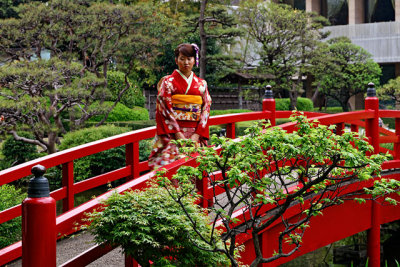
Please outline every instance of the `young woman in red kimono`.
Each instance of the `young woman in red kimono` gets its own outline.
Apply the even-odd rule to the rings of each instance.
[[[192,71],[194,64],[198,64],[198,54],[199,50],[196,44],[180,44],[175,50],[175,61],[178,67],[171,75],[165,77],[159,82],[156,109],[156,115],[157,133],[154,146],[149,158],[149,168],[156,169],[183,157],[179,152],[178,147],[170,142],[173,140],[182,139],[191,139],[198,145],[203,145],[209,137],[209,132],[208,121],[211,103],[211,98],[208,92],[206,81],[197,77]]]

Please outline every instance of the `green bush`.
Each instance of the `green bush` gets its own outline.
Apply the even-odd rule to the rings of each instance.
[[[88,156],[74,161],[74,170],[75,182],[83,180],[125,166],[125,146],[121,146]],[[61,150],[109,137],[130,131],[128,128],[116,127],[112,125],[104,125],[104,126],[88,128],[66,134],[59,148]],[[147,159],[151,151],[151,141],[147,140],[139,141],[139,157],[143,160]]]
[[[3,168],[3,169],[11,167],[28,161],[37,158],[42,155],[38,152],[36,146],[22,141],[15,141],[14,137],[10,136],[3,142],[2,147],[2,153],[4,157],[1,164],[0,169]],[[18,133],[21,137],[30,138],[34,138],[32,134],[27,132]]]
[[[130,108],[137,106],[144,107],[145,101],[146,100],[138,83],[128,78],[128,81],[131,87],[121,96],[120,103],[121,103]],[[110,101],[114,101],[117,99],[119,92],[125,88],[125,77],[124,73],[117,71],[107,71],[107,86],[110,91],[111,95]]]
[[[105,122],[104,125],[113,125],[119,127],[123,127],[128,128],[132,130],[136,130],[154,126],[156,126],[156,124],[155,120],[141,120],[139,121],[123,121],[109,122]],[[96,124],[96,122],[90,122],[86,124],[90,127],[91,126],[95,126]]]
[[[18,217],[2,224],[0,224],[0,248],[2,248],[12,244],[20,240],[21,238],[21,217]],[[6,185],[0,186],[0,211],[7,209],[16,205],[21,204],[26,197],[27,193],[22,193],[20,189],[16,189],[14,186],[5,184]]]
[[[222,115],[229,114],[239,113],[252,112],[252,110],[244,109],[229,109],[225,110],[211,110],[210,112],[210,116]]]
[[[290,99],[288,98],[276,98],[275,100],[276,106],[276,110],[289,110],[290,104]]]
[[[298,97],[297,100],[297,104],[296,106],[297,110],[302,111],[312,111],[314,110],[313,103],[310,99],[301,97]],[[289,110],[290,104],[290,99],[288,98],[277,98],[276,100],[275,98],[276,106],[276,110]]]
[[[297,110],[302,111],[313,111],[314,108],[312,100],[308,98],[299,97],[298,99],[297,97],[297,104],[296,106]]]
[[[199,237],[192,229],[192,223],[181,208],[169,195],[167,189],[158,187],[154,182],[149,188],[141,191],[137,190],[119,194],[115,193],[104,202],[105,210],[95,212],[89,215],[90,224],[89,229],[95,236],[95,240],[98,244],[105,242],[114,245],[120,245],[126,254],[136,259],[141,266],[149,266],[149,260],[153,262],[152,266],[228,266],[229,262],[224,254],[210,252],[203,249],[213,249]],[[209,225],[210,219],[195,203],[195,197],[188,196],[181,199],[183,205],[192,218],[197,230],[204,236],[210,236],[211,229]],[[217,242],[217,246],[221,246],[221,242]]]
[[[106,122],[134,121],[145,120],[149,120],[149,114],[147,109],[141,107],[137,107],[129,108],[121,103],[117,103],[117,104],[111,112],[107,118]],[[104,117],[104,115],[97,115],[92,117],[88,120],[91,122],[100,122]],[[109,107],[114,103],[110,102],[106,102],[103,104],[107,107]]]
[[[343,112],[343,111],[342,107],[327,107],[325,111],[325,108],[322,108],[320,111],[319,108],[314,108],[314,111],[317,112],[329,113],[332,114],[339,113]]]

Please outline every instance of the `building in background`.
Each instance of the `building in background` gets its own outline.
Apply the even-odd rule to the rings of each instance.
[[[381,66],[382,70],[381,84],[385,83],[390,79],[394,78],[400,75],[400,0],[286,0],[279,1],[290,5],[295,8],[317,13],[328,18],[332,26],[326,27],[326,30],[331,32],[330,38],[341,36],[345,36],[351,39],[353,43],[362,47],[372,54],[373,60]],[[363,96],[361,95],[351,99],[350,104],[353,108],[358,109],[363,108]]]

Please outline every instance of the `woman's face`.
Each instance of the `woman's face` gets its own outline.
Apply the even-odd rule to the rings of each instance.
[[[190,73],[195,63],[195,61],[194,57],[188,57],[184,55],[181,53],[179,53],[179,55],[175,60],[179,70],[183,73]]]

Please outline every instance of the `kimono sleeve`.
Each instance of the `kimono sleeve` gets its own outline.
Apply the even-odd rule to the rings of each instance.
[[[173,88],[173,85],[170,80],[172,78],[164,78],[160,88],[157,96],[156,111],[157,135],[173,134],[181,131],[180,127],[179,127],[178,123],[173,115],[172,106],[172,101],[171,97]]]
[[[196,129],[195,133],[199,134],[202,138],[209,139],[209,129],[208,118],[209,120],[210,109],[212,101],[210,95],[208,91],[207,84],[205,81],[202,81],[204,85],[200,86],[200,91],[203,91],[202,98],[203,102],[202,107],[202,112],[200,116],[200,119],[196,128]]]

